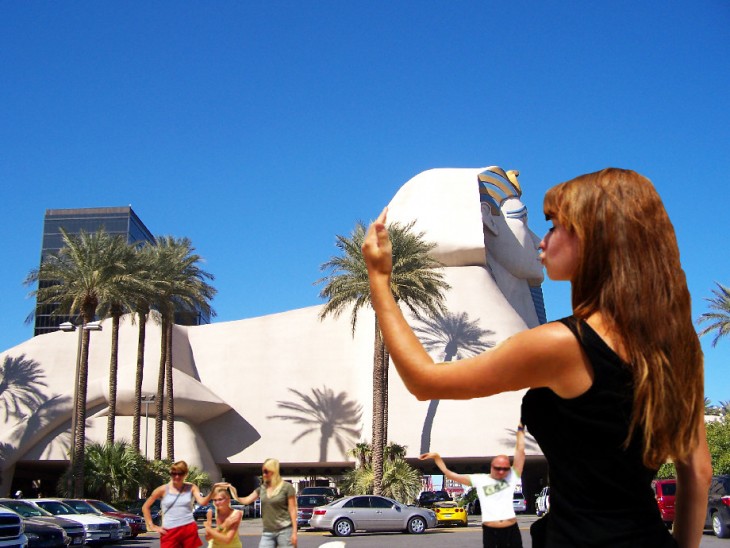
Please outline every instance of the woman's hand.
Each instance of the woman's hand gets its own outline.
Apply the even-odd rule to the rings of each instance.
[[[363,255],[370,275],[379,274],[389,276],[392,271],[392,245],[385,225],[387,214],[387,206],[369,227],[364,239],[362,247]]]
[[[419,460],[437,459],[440,457],[439,453],[435,452],[429,452],[423,454],[419,456]]]
[[[297,545],[298,540],[297,537],[297,531],[293,531],[291,537],[291,544],[296,547]]]

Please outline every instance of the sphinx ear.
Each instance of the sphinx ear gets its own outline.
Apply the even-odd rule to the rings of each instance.
[[[495,236],[498,236],[499,232],[491,207],[488,203],[482,202],[481,205],[481,213],[483,225]]]

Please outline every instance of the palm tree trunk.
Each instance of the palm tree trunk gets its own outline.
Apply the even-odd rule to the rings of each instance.
[[[383,384],[384,377],[383,370],[383,348],[384,344],[380,330],[377,317],[375,317],[375,326],[374,356],[373,373],[373,410],[372,431],[373,441],[372,445],[373,457],[372,461],[373,473],[373,494],[380,495],[382,491],[382,487],[384,451],[383,413],[384,413],[383,405],[384,401],[383,392],[384,389]]]
[[[163,315],[161,329],[161,348],[157,390],[156,401],[155,434],[155,439],[154,460],[162,460],[162,430],[163,408],[163,399],[165,383],[165,368],[167,349],[167,320]]]
[[[174,322],[169,320],[168,325],[167,345],[168,347],[166,358],[165,368],[166,382],[166,430],[167,458],[174,462],[174,403],[173,380],[173,353],[172,349],[173,327]]]
[[[141,406],[144,363],[144,353],[146,333],[146,324],[147,316],[146,312],[140,311],[138,315],[139,326],[138,333],[137,361],[136,365],[135,380],[134,414],[133,418],[132,437],[132,445],[137,452],[140,453],[140,442]]]
[[[382,347],[383,353],[383,427],[383,441],[384,447],[388,442],[388,412],[389,404],[388,406],[389,390],[389,353],[384,343]]]
[[[72,476],[72,497],[81,499],[84,495],[84,462],[86,414],[86,406],[90,333],[88,330],[83,330],[82,334],[81,357],[79,363],[76,392],[78,396],[75,403],[75,427],[73,443]],[[83,326],[88,322],[84,319]]]
[[[436,413],[440,400],[430,400],[422,431],[420,453],[422,454],[430,451],[431,440],[431,436]],[[456,352],[447,351],[444,356],[444,362],[452,361],[456,356]]]
[[[114,442],[116,411],[117,381],[118,371],[118,346],[119,332],[120,316],[119,312],[115,311],[112,317],[111,353],[110,360],[109,385],[109,397],[108,414],[106,442],[110,447]]]

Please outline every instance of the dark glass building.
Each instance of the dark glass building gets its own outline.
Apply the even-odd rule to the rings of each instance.
[[[82,231],[90,233],[103,229],[109,234],[123,236],[128,243],[139,242],[155,243],[155,238],[130,206],[118,207],[85,208],[73,209],[48,209],[45,214],[41,255],[41,263],[48,254],[58,253],[63,244],[61,227],[70,235],[77,235]],[[55,305],[36,305],[34,335],[38,335],[57,330],[60,323],[74,319],[62,316],[52,316]],[[210,322],[210,318],[200,313],[187,312],[176,318],[176,322],[185,325],[196,325]]]

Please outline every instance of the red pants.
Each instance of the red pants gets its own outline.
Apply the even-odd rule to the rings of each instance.
[[[160,536],[160,548],[198,548],[203,544],[198,534],[197,524],[194,522],[185,525],[168,529],[166,533]]]

